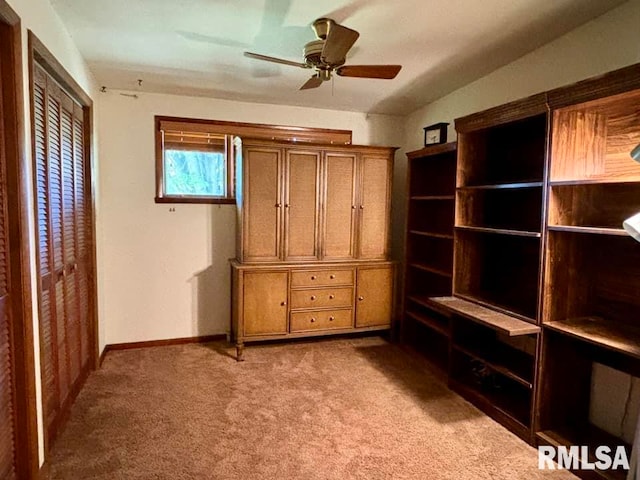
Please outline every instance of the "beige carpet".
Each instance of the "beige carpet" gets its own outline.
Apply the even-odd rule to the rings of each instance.
[[[566,472],[537,470],[537,452],[452,392],[430,372],[422,360],[376,337],[248,346],[245,363],[236,363],[227,344],[189,345],[109,352],[102,368],[91,375],[72,410],[70,421],[50,454],[51,479],[243,479],[414,479],[427,480],[576,478]]]

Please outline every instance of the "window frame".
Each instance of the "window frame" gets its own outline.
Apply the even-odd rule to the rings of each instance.
[[[191,203],[214,204],[235,204],[235,172],[234,168],[235,148],[232,135],[225,134],[224,144],[221,150],[224,155],[226,164],[225,195],[220,196],[208,195],[179,195],[167,193],[165,187],[165,150],[205,151],[209,149],[195,143],[187,143],[179,146],[173,145],[169,148],[165,147],[164,131],[162,128],[162,123],[156,116],[156,126],[155,130],[156,138],[156,192],[155,203]],[[192,122],[185,119],[181,122],[187,129]],[[219,134],[212,129],[211,133]]]
[[[235,169],[236,149],[233,137],[284,141],[300,143],[328,144],[333,145],[349,145],[352,141],[352,131],[345,130],[260,124],[161,116],[155,115],[154,121],[156,168],[156,190],[155,203],[162,203],[227,204],[236,204],[235,179]],[[226,135],[227,193],[224,197],[220,196],[170,195],[165,192],[164,178],[164,137],[163,133],[165,129],[215,135]]]

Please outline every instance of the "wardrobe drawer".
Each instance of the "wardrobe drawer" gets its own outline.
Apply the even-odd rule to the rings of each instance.
[[[349,328],[353,326],[353,316],[352,309],[344,309],[342,310],[315,311],[291,313],[290,322],[290,332],[296,332],[318,330],[326,330],[344,328]]]
[[[348,269],[330,270],[325,270],[292,271],[291,275],[291,288],[337,285],[353,285],[354,281],[354,273],[353,269]]]
[[[346,288],[326,288],[320,289],[292,290],[290,293],[290,301],[291,309],[315,308],[326,307],[352,307],[353,299],[353,288],[348,287]]]

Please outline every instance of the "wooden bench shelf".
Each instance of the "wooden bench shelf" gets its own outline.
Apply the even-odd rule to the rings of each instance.
[[[448,309],[452,312],[468,319],[484,325],[509,336],[517,336],[522,335],[535,334],[540,331],[540,327],[531,323],[525,321],[460,298],[459,297],[434,297],[429,300]]]

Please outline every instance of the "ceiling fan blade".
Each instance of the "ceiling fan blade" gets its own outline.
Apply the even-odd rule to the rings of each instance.
[[[245,51],[244,54],[245,57],[271,62],[286,65],[293,66],[303,68],[312,68],[308,64],[302,63],[277,58]]]
[[[402,68],[400,65],[354,65],[352,66],[343,66],[336,69],[336,73],[341,76],[348,77],[383,79],[394,79]]]
[[[360,35],[357,31],[356,31],[335,23],[331,23],[330,25],[322,52],[321,57],[324,62],[328,64],[339,64],[344,62],[346,55]]]
[[[301,90],[311,89],[319,87],[323,82],[317,75],[314,75],[301,86],[300,89]]]

